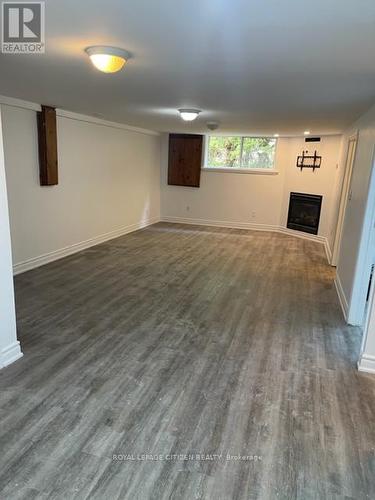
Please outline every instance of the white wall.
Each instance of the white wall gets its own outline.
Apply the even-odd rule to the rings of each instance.
[[[162,217],[169,217],[199,219],[220,222],[246,223],[253,222],[272,225],[279,225],[283,179],[283,175],[255,175],[235,173],[201,171],[200,188],[193,188],[167,185],[168,155],[168,135],[163,135],[162,171],[161,202]],[[287,158],[286,145],[280,140],[277,152],[277,165],[284,164]],[[252,217],[252,211],[256,211],[256,216]]]
[[[360,356],[359,360],[358,365],[359,370],[364,372],[375,373],[375,281],[372,286],[368,308],[368,314],[365,326]]]
[[[319,195],[323,196],[319,235],[327,239],[330,247],[333,247],[336,224],[334,217],[336,213],[336,207],[338,202],[336,194],[337,188],[337,178],[341,175],[340,166],[342,169],[339,159],[340,159],[342,136],[323,136],[320,143],[305,143],[303,138],[296,138],[286,139],[289,143],[288,156],[287,160],[284,164],[284,177],[283,200],[281,212],[281,226],[286,227],[289,202],[289,198],[290,192],[302,192]],[[311,155],[316,149],[322,157],[322,163],[321,168],[313,172],[312,169],[305,169],[301,172],[295,165],[297,156],[300,155],[303,148],[307,149]]]
[[[74,118],[63,116],[57,117],[58,143],[59,185],[50,187],[40,187],[39,182],[36,114],[33,110],[3,105],[5,160],[9,202],[13,256],[16,272],[22,271],[153,222],[160,218],[160,135],[153,133],[144,133],[91,122],[89,117],[71,114]]]
[[[334,225],[332,215],[337,203],[336,193],[337,187],[338,165],[341,147],[341,136],[323,136],[321,143],[305,143],[303,138],[279,138],[275,162],[279,175],[267,175],[227,172],[202,171],[200,188],[190,188],[167,185],[167,166],[168,136],[164,134],[162,150],[161,207],[162,218],[177,221],[208,222],[231,225],[239,227],[286,227],[290,192],[294,191],[323,195],[323,202],[319,235],[333,245]],[[313,153],[316,148],[322,156],[322,166],[314,172],[308,168],[301,172],[296,166],[297,156],[307,149]]]
[[[352,197],[347,206],[344,223],[343,233],[337,269],[337,278],[340,283],[345,299],[349,305],[348,321],[353,324],[362,324],[364,303],[367,290],[365,277],[362,268],[367,250],[368,237],[368,227],[371,222],[370,214],[366,217],[366,208],[373,162],[375,139],[375,105],[353,125],[345,135],[345,139],[358,131],[358,139],[356,155],[353,168],[351,187]]]
[[[5,175],[1,119],[1,109],[0,112],[0,368],[6,366],[22,356],[19,343],[17,340],[14,297],[12,266],[11,245],[9,227],[9,220],[7,194]]]

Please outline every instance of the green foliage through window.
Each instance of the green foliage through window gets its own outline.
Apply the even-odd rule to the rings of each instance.
[[[209,136],[208,141],[208,152],[207,167],[246,168],[261,168],[270,169],[274,167],[274,163],[276,143],[276,139],[265,137],[246,137],[234,136],[230,137],[222,136]]]

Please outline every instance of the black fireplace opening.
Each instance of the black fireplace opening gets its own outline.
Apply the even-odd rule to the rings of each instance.
[[[320,219],[322,200],[323,196],[309,194],[292,192],[290,195],[289,209],[288,214],[287,227],[293,229],[313,234],[318,234],[319,223]]]

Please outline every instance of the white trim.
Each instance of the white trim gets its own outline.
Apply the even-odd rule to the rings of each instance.
[[[347,321],[348,311],[348,302],[344,292],[340,278],[338,274],[337,273],[334,282],[337,294],[339,301],[343,314],[345,320]]]
[[[201,171],[212,172],[219,172],[234,173],[247,174],[270,175],[278,175],[280,171],[273,169],[269,169],[261,168],[258,169],[242,168],[220,167],[202,167]]]
[[[130,131],[147,135],[160,136],[159,132],[132,126],[116,122],[109,121],[99,118],[87,115],[77,113],[59,108],[56,108],[56,115],[60,117],[108,127]],[[41,111],[41,105],[39,104],[10,97],[0,95],[0,105],[5,105],[13,107],[35,111]]]
[[[263,231],[278,231],[279,226],[274,225],[261,224],[242,222],[224,221],[212,220],[200,219],[186,218],[170,216],[161,217],[161,221],[166,222],[195,225],[222,227],[238,229],[258,230]]]
[[[332,266],[332,253],[330,245],[328,240],[327,237],[324,244],[327,258],[327,259],[330,265]],[[333,267],[335,267],[334,265]]]
[[[283,227],[278,225],[260,224],[247,222],[224,221],[205,219],[198,219],[169,216],[163,216],[160,221],[167,222],[194,225],[199,225],[219,227],[224,227],[238,229],[243,229],[259,231],[263,231],[276,232],[299,238],[316,242],[323,244],[325,247],[329,244],[326,238],[322,236],[309,234]]]
[[[307,137],[302,133],[291,133],[279,134],[277,138],[272,134],[266,134],[251,132],[244,134],[243,130],[241,131],[225,132],[221,132],[217,129],[204,134],[207,136],[220,137],[240,137],[261,138],[265,137],[275,139],[279,139],[288,138],[286,139],[295,138],[301,138],[305,139]],[[323,137],[342,136],[348,129],[342,129],[342,130],[334,132],[320,131],[310,135],[310,137]]]
[[[78,243],[73,244],[67,247],[44,254],[13,265],[13,273],[16,275],[41,266],[81,251],[104,242],[124,235],[129,233],[146,227],[160,221],[160,217],[155,217],[138,222],[98,236]]]
[[[369,350],[368,342],[372,343],[372,338],[374,334],[374,324],[375,300],[375,280],[372,280],[369,296],[368,304],[367,304],[364,324],[362,337],[362,341],[359,360],[360,365],[362,358],[370,357],[371,359],[371,354],[366,355],[367,348]],[[373,348],[370,347],[370,352],[373,352]]]
[[[367,355],[362,354],[358,362],[358,370],[362,372],[370,373],[375,374],[375,356]]]
[[[289,229],[291,228],[286,228],[282,226],[278,226],[278,232],[285,234],[303,239],[317,242],[323,244],[325,247],[327,240],[325,237],[302,232],[297,230]]]
[[[146,129],[135,127],[128,125],[110,121],[74,112],[61,109],[57,108],[56,111],[56,116],[78,121],[119,129],[130,131],[142,134],[156,136],[160,136],[160,133],[158,132]]]
[[[373,250],[375,243],[375,146],[372,152],[372,165],[369,182],[365,211],[359,245],[353,285],[348,316],[348,321],[351,325],[362,326],[364,322],[364,317],[368,288],[373,262]]]
[[[0,368],[3,368],[9,365],[19,359],[23,356],[23,354],[21,350],[20,344],[17,340],[16,342],[1,350],[0,355]]]
[[[41,111],[41,107],[40,104],[35,103],[15,98],[0,95],[0,104],[25,109],[36,111]]]
[[[341,195],[339,201],[339,211],[337,220],[335,237],[332,255],[332,265],[337,266],[340,249],[343,230],[346,210],[349,199],[352,175],[353,169],[355,162],[359,133],[357,129],[356,133],[350,136],[347,141],[343,176],[341,184]],[[354,143],[351,157],[349,157],[350,147],[351,143]]]

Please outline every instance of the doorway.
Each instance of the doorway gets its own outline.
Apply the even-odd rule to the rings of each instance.
[[[361,241],[357,263],[355,277],[347,320],[349,324],[355,325],[363,327],[367,323],[369,307],[369,299],[371,299],[371,289],[374,289],[374,276],[373,271],[375,263],[375,153],[374,149],[372,160],[372,169],[367,199],[367,203],[363,225]]]
[[[347,204],[351,199],[351,183],[353,168],[357,145],[358,135],[357,133],[350,137],[348,141],[344,176],[339,211],[334,246],[332,254],[331,265],[333,266],[337,266],[341,243],[345,215]]]

